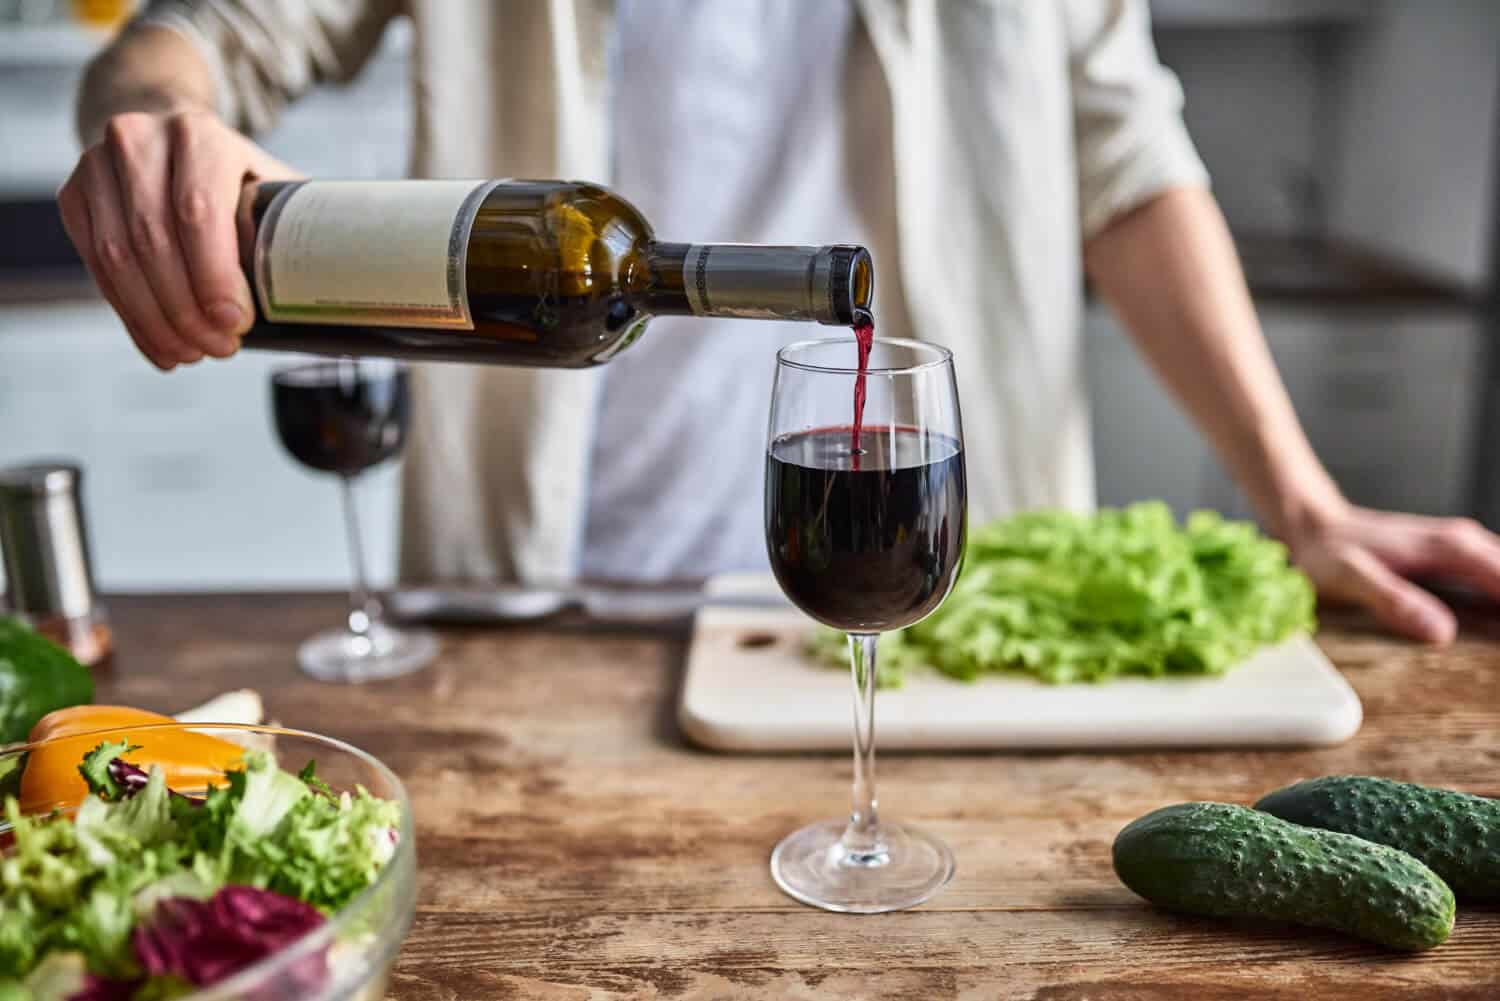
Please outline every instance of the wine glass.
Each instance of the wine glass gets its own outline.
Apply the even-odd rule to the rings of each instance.
[[[354,494],[355,478],[364,471],[397,455],[403,445],[409,418],[408,371],[392,361],[341,359],[300,364],[279,369],[272,374],[272,399],[276,427],[283,446],[297,460],[310,468],[339,475],[353,575],[350,608],[345,626],[320,632],[299,645],[298,661],[305,673],[324,681],[359,682],[405,675],[424,666],[436,655],[437,641],[429,631],[397,628],[384,622],[380,601],[368,585]]]
[[[817,823],[790,834],[777,845],[770,860],[773,877],[784,892],[805,903],[833,911],[871,913],[903,909],[925,901],[952,878],[953,854],[941,840],[921,830],[877,817],[874,768],[874,699],[878,634],[918,622],[942,604],[956,576],[965,542],[966,483],[959,404],[950,351],[916,340],[876,339],[872,348],[862,431],[850,423],[856,377],[854,344],[847,339],[804,341],[780,350],[772,398],[766,472],[766,532],[771,565],[786,596],[814,620],[849,633],[854,699],[854,804],[849,819]]]

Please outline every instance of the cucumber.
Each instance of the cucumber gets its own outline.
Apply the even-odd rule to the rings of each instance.
[[[1350,834],[1401,850],[1419,859],[1446,881],[1461,901],[1500,901],[1500,801],[1454,791],[1364,776],[1331,776],[1304,781],[1268,794],[1256,804],[1256,809],[1297,824]]]
[[[1425,865],[1403,852],[1346,834],[1300,827],[1264,813],[1232,804],[1197,802],[1164,807],[1133,822],[1122,830],[1113,844],[1114,869],[1132,891],[1163,908],[1213,916],[1262,918],[1333,929],[1395,949],[1416,951],[1434,947],[1447,939],[1454,921],[1455,903],[1451,889]]]
[[[69,652],[13,618],[0,617],[0,744],[25,741],[30,730],[40,718],[53,710],[90,702],[94,691],[92,676]]]

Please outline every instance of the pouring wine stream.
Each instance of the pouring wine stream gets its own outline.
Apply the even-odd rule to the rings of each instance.
[[[866,383],[869,357],[873,346],[874,330],[873,316],[868,311],[856,310],[853,331],[857,344],[857,369],[854,393],[854,415],[852,429],[852,469],[860,471],[863,452],[861,446],[861,435],[866,396]]]

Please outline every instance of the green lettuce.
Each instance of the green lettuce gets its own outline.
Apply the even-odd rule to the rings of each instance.
[[[336,796],[307,769],[305,779],[280,770],[267,754],[247,751],[244,771],[229,773],[227,785],[209,792],[202,807],[175,807],[177,820],[186,825],[184,838],[197,852],[197,869],[210,885],[238,884],[273,890],[311,904],[329,914],[371,883],[394,848],[394,835],[400,824],[399,805],[372,796],[362,788]]]
[[[1162,502],[1145,502],[1121,509],[1104,509],[1090,515],[1047,510],[1022,514],[980,528],[970,535],[961,576],[943,605],[917,625],[881,637],[877,683],[894,688],[910,669],[929,667],[956,679],[971,680],[990,673],[1019,672],[1048,683],[1099,682],[1123,675],[1151,676],[1221,674],[1260,647],[1315,628],[1315,594],[1308,579],[1288,564],[1286,549],[1248,523],[1225,520],[1214,512],[1196,512],[1180,527]],[[830,662],[847,662],[843,635],[824,629],[813,639],[812,652]]]
[[[238,842],[249,844],[274,833],[300,800],[312,795],[306,783],[297,777],[280,769],[267,754],[257,753],[246,757],[242,792],[230,818],[230,830]]]
[[[96,796],[87,797],[77,811],[74,821],[74,832],[80,848],[93,864],[101,869],[118,860],[133,860],[141,854],[144,845],[170,839],[175,833],[176,825],[173,819],[169,792],[162,770],[152,766],[146,785],[132,797],[111,803]]]
[[[125,741],[112,742],[102,742],[85,756],[78,770],[90,792],[105,800],[114,801],[123,797],[127,788],[115,778],[113,763],[131,751],[140,749],[139,745],[132,745]]]
[[[89,985],[89,972],[81,955],[73,952],[51,953],[23,982],[12,981],[0,986],[0,1001],[65,1001],[85,991]]]

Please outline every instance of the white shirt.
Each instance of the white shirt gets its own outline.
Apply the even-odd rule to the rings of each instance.
[[[857,176],[844,136],[861,123],[846,120],[843,88],[851,33],[860,29],[851,0],[619,0],[613,66],[613,188],[643,211],[661,239],[694,242],[870,245],[872,239],[851,189]],[[658,316],[642,338],[605,367],[588,476],[589,492],[581,570],[588,578],[685,580],[730,571],[768,569],[763,526],[763,484],[767,423],[776,349],[807,337],[848,336],[845,330],[807,324]],[[875,247],[877,287],[887,280]]]
[[[963,410],[970,506],[973,523],[1036,506],[1088,509],[1094,500],[1081,334],[1082,243],[1122,214],[1171,187],[1206,184],[1207,176],[1181,122],[1181,88],[1155,57],[1146,0],[854,0],[864,31],[848,33],[847,67],[874,67],[891,86],[885,155],[894,162],[895,250],[877,252],[877,286],[889,291],[898,273],[914,333],[952,348]],[[319,82],[357,74],[391,18],[403,13],[413,20],[413,175],[429,177],[563,177],[611,182],[611,49],[617,0],[152,0],[143,16],[196,42],[216,77],[222,116],[249,131],[270,127],[281,107]],[[404,465],[401,574],[407,580],[554,580],[578,572],[587,531],[600,379],[599,373],[433,364],[416,370],[412,431]],[[864,100],[871,88],[845,88],[844,101]],[[758,477],[738,501],[754,509]]]

